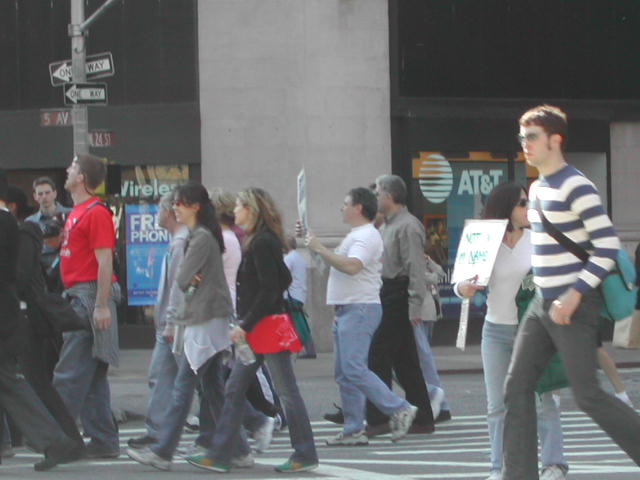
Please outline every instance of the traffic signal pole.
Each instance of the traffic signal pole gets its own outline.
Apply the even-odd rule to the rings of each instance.
[[[108,0],[92,14],[89,18],[85,20],[85,0],[71,0],[71,22],[68,29],[69,36],[71,37],[71,48],[72,70],[73,83],[86,83],[86,45],[85,38],[89,28],[104,12],[118,0]],[[86,105],[77,104],[72,106],[72,112],[74,155],[85,154],[89,154],[88,121],[88,114]]]

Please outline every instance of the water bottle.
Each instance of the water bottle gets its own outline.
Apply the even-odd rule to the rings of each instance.
[[[255,355],[253,351],[248,343],[245,338],[240,337],[234,342],[236,357],[236,359],[240,361],[243,365],[250,365],[255,363],[256,359]]]

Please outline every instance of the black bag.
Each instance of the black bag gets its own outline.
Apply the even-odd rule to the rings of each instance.
[[[71,331],[86,330],[91,330],[91,326],[88,319],[80,316],[75,310],[72,305],[66,298],[54,293],[42,293],[36,301],[37,306],[45,320],[55,332],[60,333]]]

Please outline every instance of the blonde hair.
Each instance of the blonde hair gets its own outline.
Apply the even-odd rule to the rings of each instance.
[[[218,187],[216,187],[210,190],[210,198],[216,210],[220,223],[226,226],[233,226],[235,217],[234,212],[236,199],[235,195]]]
[[[281,215],[273,199],[265,190],[256,187],[252,187],[239,193],[237,198],[241,205],[250,209],[250,223],[245,229],[248,236],[246,242],[246,247],[248,247],[256,233],[263,229],[268,229],[276,235],[281,243],[282,248],[286,248],[286,242]]]

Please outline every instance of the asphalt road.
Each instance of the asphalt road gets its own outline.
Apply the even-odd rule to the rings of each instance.
[[[374,439],[368,447],[329,447],[324,445],[325,439],[339,432],[339,427],[322,420],[322,414],[337,397],[337,391],[331,378],[329,374],[311,376],[299,382],[309,408],[321,460],[321,467],[314,472],[295,475],[285,478],[307,478],[368,480],[403,479],[485,479],[489,469],[489,454],[485,415],[484,385],[480,374],[455,374],[443,376],[443,381],[451,402],[454,419],[439,426],[435,434],[427,435],[412,435],[394,445],[387,436]],[[565,440],[565,453],[571,467],[569,479],[637,480],[640,476],[640,469],[589,419],[577,410],[569,392],[561,392]],[[15,458],[6,460],[0,468],[0,477],[10,479],[44,478],[61,479],[148,479],[161,477],[166,479],[207,478],[213,474],[193,468],[176,456],[172,472],[162,472],[135,463],[124,454],[126,440],[143,432],[142,420],[127,422],[121,426],[121,441],[124,452],[118,460],[83,462],[62,466],[48,473],[35,473],[31,466],[40,456],[20,449]],[[290,451],[287,433],[280,433],[275,438],[270,450],[257,458],[253,469],[237,469],[224,477],[233,479],[282,478],[282,474],[274,473],[273,466],[286,460]],[[640,369],[621,370],[629,395],[636,405],[640,405]],[[184,434],[182,441],[183,446],[194,441],[194,434]],[[605,388],[609,389],[608,383],[604,381]]]

